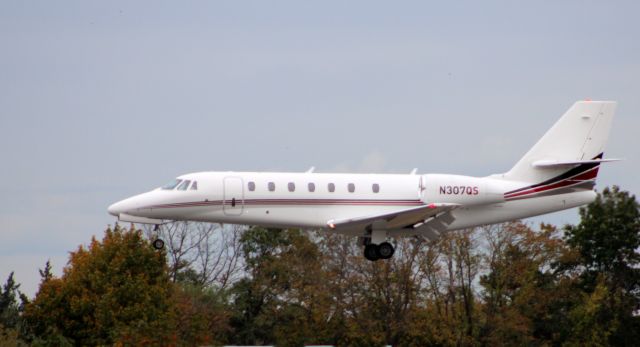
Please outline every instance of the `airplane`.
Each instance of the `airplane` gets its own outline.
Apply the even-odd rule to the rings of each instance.
[[[365,258],[372,261],[391,258],[395,251],[391,240],[398,237],[415,236],[432,240],[449,231],[504,222],[577,207],[592,202],[596,197],[594,186],[601,163],[619,160],[602,158],[616,106],[616,101],[577,101],[508,172],[481,177],[441,174],[390,174],[315,173],[313,168],[306,172],[200,172],[181,175],[162,187],[117,202],[108,207],[108,212],[125,222],[161,225],[173,221],[194,221],[251,225],[267,227],[316,229],[361,238]],[[164,248],[164,240],[156,239],[152,244],[157,249]]]

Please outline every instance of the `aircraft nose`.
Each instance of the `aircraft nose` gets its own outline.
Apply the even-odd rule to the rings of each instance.
[[[120,213],[124,212],[123,204],[122,201],[120,201],[110,205],[107,210],[108,210],[108,213],[112,215],[117,217]]]
[[[114,216],[119,217],[120,214],[127,214],[138,215],[145,206],[151,205],[154,197],[152,193],[143,193],[117,202],[111,205],[107,209],[108,213]]]

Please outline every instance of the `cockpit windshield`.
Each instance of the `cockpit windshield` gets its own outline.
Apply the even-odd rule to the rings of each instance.
[[[180,179],[176,179],[167,184],[162,187],[163,190],[171,190],[173,189],[181,183],[183,181]]]
[[[191,182],[190,180],[186,180],[176,189],[181,190],[187,190],[187,189],[189,186]]]

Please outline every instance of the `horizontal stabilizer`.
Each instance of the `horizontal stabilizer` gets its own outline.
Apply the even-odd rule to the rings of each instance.
[[[536,168],[552,168],[561,167],[576,166],[584,164],[598,164],[602,163],[620,161],[624,159],[594,159],[592,160],[578,160],[568,161],[546,160],[541,160],[533,162],[532,166]]]

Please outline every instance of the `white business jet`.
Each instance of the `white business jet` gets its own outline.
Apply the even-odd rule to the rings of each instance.
[[[239,224],[279,228],[307,228],[360,237],[364,246],[364,256],[371,261],[391,258],[395,251],[390,239],[403,236],[420,236],[431,240],[448,231],[514,220],[572,208],[592,202],[597,195],[593,190],[600,164],[616,159],[602,159],[616,105],[613,101],[577,101],[508,172],[481,177],[441,174],[382,174],[346,174],[314,173],[312,169],[303,173],[252,172],[201,172],[182,175],[163,187],[109,205],[108,212],[124,222],[143,223],[159,225],[173,221],[194,221]],[[163,248],[164,242],[158,239],[153,242],[155,248]]]

